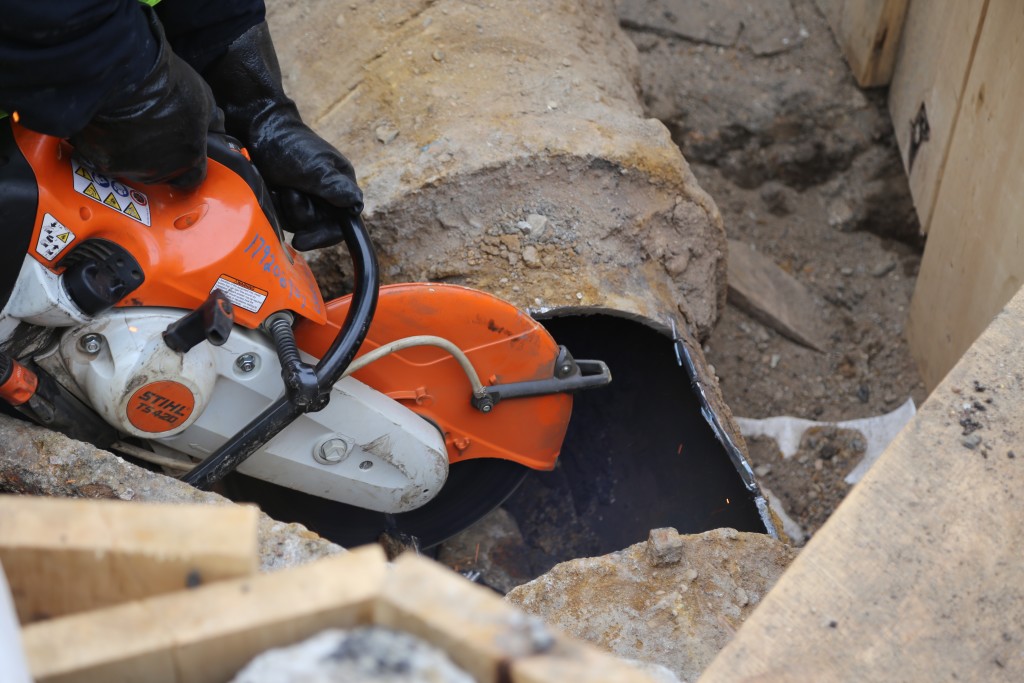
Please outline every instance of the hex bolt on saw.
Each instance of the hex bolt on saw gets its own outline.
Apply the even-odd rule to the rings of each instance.
[[[459,286],[421,283],[380,286],[372,243],[359,219],[341,227],[356,272],[352,295],[325,302],[304,258],[285,242],[267,187],[236,141],[219,135],[210,137],[208,177],[196,191],[183,192],[167,186],[136,186],[100,175],[64,141],[5,122],[0,127],[0,203],[9,238],[0,283],[0,396],[39,424],[154,465],[208,490],[232,473],[224,489],[251,500],[296,508],[293,517],[345,544],[371,541],[390,525],[430,546],[466,527],[505,500],[528,469],[549,470],[555,466],[570,417],[573,391],[606,385],[612,379],[604,362],[576,360],[526,313],[492,295]]]

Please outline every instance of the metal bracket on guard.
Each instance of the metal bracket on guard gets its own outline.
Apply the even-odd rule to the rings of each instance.
[[[559,352],[556,358],[554,374],[551,378],[495,385],[483,388],[481,392],[471,398],[472,406],[484,413],[490,412],[496,404],[503,400],[572,392],[604,386],[610,383],[612,378],[609,368],[604,362],[596,360],[575,360],[564,346],[559,346]]]

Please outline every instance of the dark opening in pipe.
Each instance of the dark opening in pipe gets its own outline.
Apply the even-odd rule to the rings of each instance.
[[[672,340],[642,323],[604,314],[553,318],[542,322],[557,340],[580,358],[599,358],[608,364],[614,377],[611,386],[575,395],[572,419],[556,469],[548,473],[530,471],[520,489],[503,505],[518,522],[526,544],[534,551],[533,569],[542,572],[559,561],[614,552],[646,539],[651,528],[672,527],[685,534],[723,527],[763,533],[766,529],[752,491],[748,489],[725,444],[718,438],[702,412],[702,401],[677,357]]]

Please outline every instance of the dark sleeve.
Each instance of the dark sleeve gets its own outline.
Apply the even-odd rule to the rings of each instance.
[[[33,130],[65,138],[81,130],[105,103],[116,98],[118,93],[142,80],[156,61],[158,46],[137,0],[0,0],[0,109],[18,113],[22,123]]]
[[[169,41],[176,54],[187,62],[201,74],[209,64],[224,54],[231,43],[249,29],[265,20],[265,9],[264,0],[163,0],[155,7]]]

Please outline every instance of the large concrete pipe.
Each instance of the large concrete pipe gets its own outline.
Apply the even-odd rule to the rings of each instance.
[[[287,87],[311,125],[352,158],[366,195],[366,213],[388,281],[446,281],[482,288],[533,312],[576,356],[606,359],[616,377],[610,390],[579,395],[559,469],[544,482],[561,481],[554,498],[519,500],[521,526],[533,510],[552,510],[571,498],[585,553],[608,552],[644,539],[649,528],[669,525],[688,532],[723,526],[775,532],[742,450],[742,441],[699,347],[724,305],[726,244],[720,214],[659,121],[644,118],[637,91],[636,50],[620,30],[610,0],[522,0],[515,2],[467,2],[452,0],[355,0],[340,5],[329,0],[273,0],[268,12]],[[322,283],[336,282],[348,258],[331,252],[317,256],[315,268]]]
[[[598,0],[525,0],[514,2],[464,2],[452,0],[358,0],[341,4],[327,0],[269,2],[269,18],[289,91],[311,125],[352,158],[366,195],[367,213],[388,278],[399,281],[436,280],[472,284],[528,308],[601,307],[636,314],[669,328],[668,317],[684,316],[699,338],[708,335],[725,298],[725,238],[718,209],[697,183],[663,124],[644,118],[636,89],[637,52],[619,28],[609,2]]]

